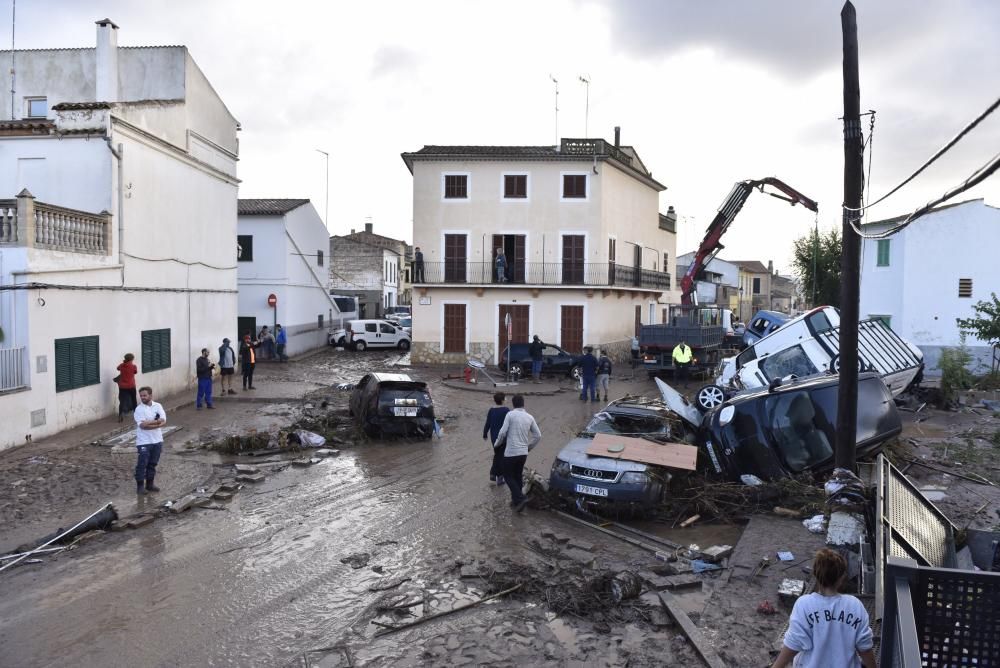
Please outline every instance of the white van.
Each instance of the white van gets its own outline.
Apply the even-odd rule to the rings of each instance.
[[[735,392],[767,386],[775,379],[791,376],[802,377],[825,373],[840,373],[839,340],[840,313],[835,307],[826,306],[817,308],[787,322],[778,329],[747,348],[737,356],[723,359],[715,383],[697,390],[696,403],[703,410],[714,408]],[[901,338],[879,318],[859,322],[858,344],[859,366],[862,370],[873,370],[880,374],[893,396],[897,396],[919,380],[924,366],[922,353],[917,347]]]
[[[398,348],[402,350],[409,350],[411,343],[411,337],[403,328],[386,320],[372,319],[364,320],[351,320],[348,325],[347,338],[347,345],[358,351],[363,351],[369,348]]]

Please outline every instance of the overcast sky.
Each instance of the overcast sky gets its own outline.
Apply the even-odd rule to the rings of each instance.
[[[387,0],[366,3],[241,0],[20,0],[17,5],[17,48],[93,46],[96,20],[108,16],[120,26],[120,45],[184,44],[241,124],[240,197],[309,197],[323,215],[325,163],[317,148],[330,152],[330,231],[339,234],[362,226],[369,217],[380,234],[412,239],[411,178],[398,154],[430,144],[549,145],[556,143],[553,74],[559,81],[559,136],[580,138],[585,132],[585,88],[578,76],[591,78],[588,136],[612,139],[615,124],[667,190],[660,197],[661,212],[673,205],[681,217],[678,252],[693,250],[734,181],[774,175],[821,203],[820,227],[839,225],[843,178],[840,0],[588,0],[419,2]],[[989,0],[857,0],[861,65],[861,106],[876,111],[870,189],[873,199],[896,184],[1000,94],[1000,3]],[[788,268],[791,240],[812,228],[813,214],[757,194],[724,240],[723,258],[773,260],[780,269]],[[1000,118],[990,120],[918,181],[871,212],[871,220],[902,214],[944,191],[1000,151]],[[999,175],[965,196],[1000,204]],[[10,0],[1,1],[3,46],[9,48]]]

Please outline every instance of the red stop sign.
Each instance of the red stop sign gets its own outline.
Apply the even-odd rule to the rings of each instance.
[[[276,295],[272,293],[273,294],[269,294],[267,298],[267,302],[268,306],[272,307],[276,306],[277,302],[277,297]]]

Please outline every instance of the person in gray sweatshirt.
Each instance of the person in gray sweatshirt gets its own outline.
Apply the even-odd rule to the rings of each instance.
[[[522,487],[523,468],[529,451],[533,449],[541,439],[541,432],[534,418],[524,410],[524,397],[519,394],[512,398],[513,409],[505,416],[503,424],[494,443],[495,448],[504,445],[504,454],[503,477],[511,492],[511,505],[517,512],[521,512],[527,504],[527,497],[523,494]]]

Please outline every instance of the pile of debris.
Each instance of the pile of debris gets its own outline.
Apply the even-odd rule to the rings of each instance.
[[[804,517],[823,512],[825,501],[824,490],[809,476],[779,479],[765,483],[757,480],[750,484],[739,482],[716,482],[700,476],[689,477],[682,489],[676,489],[661,510],[661,521],[675,521],[695,513],[704,518],[712,518],[727,522],[743,521],[751,515],[780,508],[791,512],[782,513]]]

